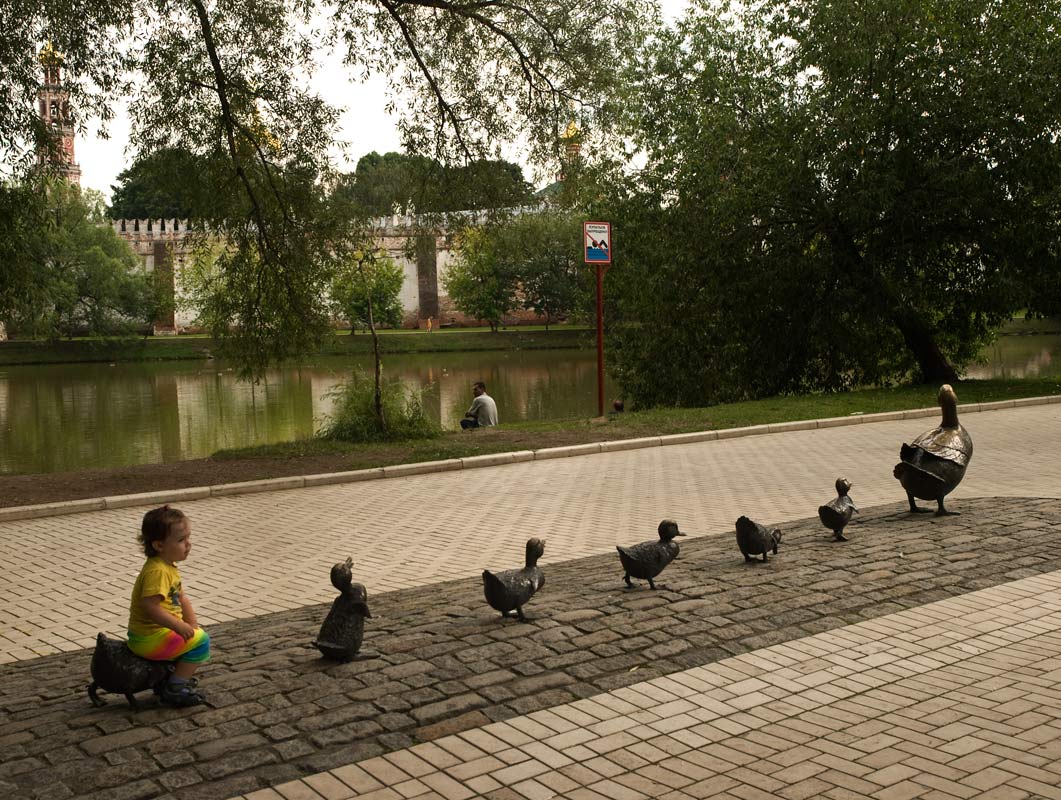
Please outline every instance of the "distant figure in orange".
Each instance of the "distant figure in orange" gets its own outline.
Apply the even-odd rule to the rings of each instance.
[[[427,332],[431,334],[433,327],[433,322],[431,317],[430,316],[427,320]]]

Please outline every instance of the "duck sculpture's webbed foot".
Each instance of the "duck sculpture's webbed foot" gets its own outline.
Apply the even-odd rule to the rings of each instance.
[[[944,506],[944,502],[943,498],[938,498],[938,508],[936,512],[935,511],[935,516],[939,517],[946,516],[957,516],[961,513],[947,510]]]
[[[527,617],[523,614],[521,606],[517,606],[516,610],[517,614],[517,618],[518,622],[525,623],[529,621]]]
[[[911,513],[931,513],[931,509],[927,509],[917,506],[914,496],[909,492],[907,493],[909,505],[909,509]]]
[[[651,577],[647,579],[651,590],[655,590],[658,588]]]
[[[631,589],[634,588],[633,584],[628,573],[624,575],[624,580],[626,584],[627,588]]]
[[[845,542],[850,540],[844,535],[842,530],[835,530],[834,533],[834,541],[843,541]]]

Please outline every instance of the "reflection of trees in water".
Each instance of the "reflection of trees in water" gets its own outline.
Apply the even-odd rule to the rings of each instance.
[[[328,358],[310,366],[271,370],[258,385],[240,381],[220,362],[14,367],[0,371],[0,472],[36,472],[163,462],[207,456],[219,449],[312,437],[321,418],[331,410],[327,393],[344,379],[359,359]],[[384,360],[385,376],[424,393],[425,412],[448,428],[455,428],[471,401],[471,383],[482,378],[498,404],[502,423],[526,419],[548,419],[591,415],[595,408],[595,357],[592,352],[564,351],[497,352],[391,356]]]
[[[1061,335],[1010,335],[1000,337],[981,354],[984,364],[970,366],[966,371],[966,377],[976,379],[999,378],[1045,378],[1061,376]]]

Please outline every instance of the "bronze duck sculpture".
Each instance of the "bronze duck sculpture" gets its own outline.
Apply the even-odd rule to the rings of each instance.
[[[326,658],[342,661],[350,661],[357,657],[364,637],[364,620],[372,616],[367,604],[367,592],[363,584],[352,582],[352,559],[348,558],[343,562],[337,563],[331,569],[330,575],[331,583],[340,593],[333,603],[329,613],[322,624],[317,638],[313,643]],[[359,658],[373,658],[375,654],[361,654]]]
[[[937,517],[958,513],[945,510],[944,499],[962,480],[973,454],[973,445],[971,437],[958,421],[956,394],[950,384],[944,384],[939,391],[939,402],[942,413],[941,425],[922,434],[910,445],[903,442],[900,453],[900,462],[894,468],[893,473],[906,492],[911,512],[927,513],[931,510],[916,506],[915,498],[938,501]]]
[[[515,609],[519,622],[527,622],[521,608],[546,584],[543,571],[537,565],[537,561],[544,553],[545,541],[532,537],[526,544],[526,562],[523,568],[494,573],[484,569],[482,573],[485,598],[489,605],[506,618]]]
[[[645,542],[629,547],[617,546],[619,557],[625,571],[624,578],[628,588],[633,588],[631,577],[643,580],[647,580],[651,589],[656,589],[653,579],[679,555],[679,544],[672,540],[678,536],[684,536],[674,520],[664,519],[658,526],[659,540]]]
[[[754,562],[753,556],[761,555],[764,563],[768,561],[768,551],[772,549],[774,555],[777,555],[780,542],[782,537],[779,528],[769,529],[745,516],[741,516],[735,523],[737,544],[744,557],[746,562]]]
[[[124,694],[130,707],[134,710],[141,708],[134,695],[138,692],[151,688],[158,694],[171,673],[173,665],[171,661],[153,661],[138,656],[128,649],[125,641],[110,639],[101,631],[97,636],[97,641],[90,665],[92,681],[86,690],[92,703],[96,707],[105,705],[106,701],[98,696],[98,691]]]
[[[825,527],[833,531],[836,541],[848,541],[842,532],[852,517],[858,510],[848,494],[853,485],[843,477],[836,479],[835,485],[838,497],[823,505],[818,508],[819,519]]]

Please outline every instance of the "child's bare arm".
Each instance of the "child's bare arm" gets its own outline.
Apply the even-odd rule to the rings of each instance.
[[[140,600],[141,607],[147,616],[157,624],[175,631],[185,639],[189,639],[194,635],[195,627],[187,622],[178,618],[162,607],[162,595],[143,596]]]
[[[180,603],[182,610],[183,620],[194,628],[198,627],[197,618],[193,607],[191,601],[183,591],[181,591],[180,598]]]

